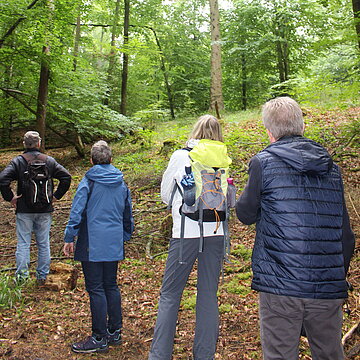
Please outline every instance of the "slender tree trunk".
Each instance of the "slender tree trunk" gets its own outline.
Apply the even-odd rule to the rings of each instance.
[[[41,138],[42,138],[41,146],[41,150],[44,151],[45,149],[45,140],[46,118],[47,109],[48,89],[50,73],[49,61],[50,45],[48,44],[48,40],[46,40],[47,44],[43,46],[41,62],[40,75],[38,93],[36,119],[37,128]],[[50,27],[52,23],[52,17],[54,10],[54,0],[47,0],[47,10],[49,14],[48,24],[46,30],[48,34],[44,34],[47,36],[51,31]]]
[[[161,45],[156,33],[154,29],[150,28],[153,32],[159,50],[161,63],[161,68],[163,73],[167,94],[170,110],[171,116],[173,120],[175,117],[174,107],[173,103],[173,99],[167,71],[166,70],[164,53],[163,53]]]
[[[357,36],[359,49],[360,47],[360,0],[352,0],[353,12],[354,13],[355,25]]]
[[[44,45],[43,50],[43,57],[41,61],[40,77],[39,82],[38,93],[37,106],[36,119],[37,129],[42,139],[41,146],[41,150],[44,151],[45,147],[45,139],[46,117],[46,113],[48,93],[48,88],[50,71],[47,57],[49,53],[49,47]]]
[[[276,29],[274,33],[278,39],[276,42],[277,64],[278,64],[279,78],[280,83],[287,81],[289,78],[289,49],[287,39],[286,30],[286,26],[282,22],[278,20],[276,25]]]
[[[74,55],[73,64],[73,71],[76,71],[77,65],[77,61],[79,50],[79,45],[81,34],[80,14],[80,8],[79,10],[79,14],[77,17],[76,25],[76,29],[74,45],[74,50],[73,57]]]
[[[210,100],[210,109],[215,109],[217,104],[218,109],[221,111],[224,107],[222,91],[222,82],[221,59],[220,30],[220,18],[218,6],[218,0],[210,0],[210,16],[211,38],[211,77]]]
[[[129,35],[129,26],[130,4],[130,0],[124,0],[124,38],[123,43],[124,47],[123,60],[122,79],[121,88],[121,96],[120,113],[126,116],[127,108],[127,93],[128,71],[128,59],[129,57],[127,51],[128,51]]]
[[[279,82],[282,83],[286,81],[285,71],[284,66],[283,56],[283,52],[281,42],[280,40],[276,41],[277,59],[278,68],[279,76]]]
[[[74,50],[73,57],[74,55],[73,64],[73,71],[76,72],[77,68],[77,63],[79,50],[79,46],[81,35],[81,10],[79,6],[79,13],[77,17],[76,24],[76,29],[74,43]],[[74,145],[79,156],[83,158],[85,155],[85,150],[80,134],[77,133],[76,128],[75,131],[75,136]]]
[[[241,55],[241,59],[242,63],[241,62],[242,72],[242,110],[246,110],[247,108],[247,71],[246,56],[243,52]]]
[[[117,28],[118,28],[120,9],[120,0],[117,0],[116,3],[115,7],[114,20],[112,28],[111,39],[111,48],[109,56],[109,61],[108,74],[107,78],[108,88],[107,95],[104,101],[104,104],[107,105],[109,104],[109,100],[111,89],[113,86],[114,81],[113,80],[113,74],[115,69],[116,53],[116,47],[115,49],[116,44]]]
[[[165,57],[159,39],[155,30],[155,29],[149,26],[143,25],[130,25],[128,26],[137,27],[142,27],[151,30],[155,38],[156,43],[159,50],[160,60],[161,64],[161,68],[164,78],[165,86],[166,88],[169,105],[171,115],[172,119],[175,119],[175,114],[174,109],[173,98],[171,88],[169,81],[168,74],[166,68],[165,61]]]
[[[14,115],[11,113],[9,114],[5,113],[4,117],[4,121],[2,125],[1,140],[2,145],[10,145],[11,143],[11,135]],[[13,66],[11,65],[7,67],[6,67],[4,76],[5,78],[5,82],[9,89],[11,86],[11,81],[13,72],[12,70]],[[5,100],[4,100],[6,109],[10,109],[11,108],[10,103],[11,98],[9,94],[6,92],[4,92],[4,96]]]

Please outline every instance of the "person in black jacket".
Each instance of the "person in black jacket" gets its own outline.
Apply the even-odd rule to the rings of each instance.
[[[302,112],[298,104],[290,97],[280,97],[268,101],[263,108],[263,122],[268,134],[271,144],[252,158],[249,165],[249,177],[245,188],[236,204],[236,212],[240,221],[247,225],[256,223],[256,235],[252,257],[252,267],[253,273],[252,288],[259,292],[260,316],[260,331],[264,360],[294,360],[299,358],[299,341],[302,329],[306,331],[313,359],[343,360],[344,356],[341,340],[342,318],[342,306],[348,290],[346,277],[355,243],[344,198],[343,182],[339,168],[332,160],[326,149],[313,141],[303,137],[304,127]]]
[[[41,154],[40,150],[41,139],[38,132],[34,131],[29,131],[25,133],[23,142],[25,149],[24,153],[14,158],[10,163],[0,174],[0,190],[4,200],[9,201],[16,210],[16,229],[17,237],[16,264],[17,268],[16,273],[16,278],[20,280],[25,280],[29,275],[30,252],[31,236],[34,231],[38,252],[38,262],[36,272],[37,281],[40,285],[44,283],[49,272],[50,264],[50,248],[49,235],[52,218],[51,214],[53,210],[52,201],[58,200],[66,193],[70,186],[71,178],[69,172],[52,157]],[[28,161],[41,159],[46,165],[50,178],[54,178],[59,180],[58,186],[47,203],[40,206],[35,206],[26,201],[25,186],[25,173],[28,167]],[[11,189],[10,185],[12,181],[17,181],[17,191],[15,195]]]

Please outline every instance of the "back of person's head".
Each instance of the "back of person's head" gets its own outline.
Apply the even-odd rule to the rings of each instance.
[[[29,131],[25,133],[23,143],[25,148],[28,149],[35,148],[39,148],[41,139],[39,133],[35,131]]]
[[[219,141],[223,141],[221,126],[218,120],[214,116],[210,115],[204,115],[199,118],[195,124],[190,137],[194,139],[207,139]]]
[[[277,97],[264,104],[262,111],[262,117],[265,128],[270,131],[274,138],[277,140],[284,136],[301,135],[303,134],[304,126],[302,111],[300,107],[296,101],[289,97]]]
[[[105,141],[101,140],[100,140],[93,145],[91,149],[91,156],[92,162],[94,165],[103,164],[110,164],[111,162],[112,154],[111,149]]]

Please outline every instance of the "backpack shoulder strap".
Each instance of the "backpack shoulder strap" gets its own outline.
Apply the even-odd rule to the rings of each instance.
[[[174,180],[174,184],[170,199],[170,200],[167,206],[167,210],[170,210],[172,207],[173,200],[176,192],[178,190],[181,196],[183,197],[183,192],[179,185],[178,184],[175,178]]]
[[[185,147],[180,150],[185,150],[189,152],[194,148],[187,147]]]

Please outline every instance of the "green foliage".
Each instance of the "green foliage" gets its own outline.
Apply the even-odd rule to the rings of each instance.
[[[129,43],[125,46],[120,23],[113,29],[115,4],[113,0],[57,0],[52,9],[46,1],[39,1],[30,9],[26,0],[0,2],[0,39],[4,40],[0,52],[0,92],[0,123],[2,144],[10,144],[12,129],[35,127],[40,66],[43,60],[50,66],[50,78],[47,113],[47,124],[74,142],[79,134],[86,143],[101,138],[116,140],[135,131],[139,124],[145,128],[156,129],[156,125],[169,119],[169,95],[174,105],[177,117],[192,116],[208,111],[210,79],[210,39],[208,10],[206,0],[163,2],[159,0],[131,1]],[[224,102],[227,109],[232,110],[256,108],[270,97],[286,93],[296,98],[302,104],[328,108],[359,105],[359,60],[356,34],[353,21],[351,2],[344,0],[331,0],[324,2],[308,0],[282,1],[238,0],[229,3],[221,14],[223,83]],[[129,57],[126,117],[120,114],[122,58],[125,52]],[[82,24],[77,54],[74,48],[75,26],[78,15]],[[279,80],[281,60],[287,67],[287,80]],[[11,35],[3,38],[12,25],[18,23]],[[43,49],[45,45],[50,47],[50,53],[44,56]],[[120,20],[124,11],[121,3]],[[166,78],[170,88],[164,87]]]
[[[224,303],[226,304],[222,304],[219,306],[219,310],[220,314],[229,313],[234,313],[234,309],[233,305],[232,305],[228,303]]]
[[[15,282],[14,278],[10,276],[6,275],[0,275],[0,309],[4,309],[13,308],[16,304],[22,300],[22,288],[23,284],[18,283],[20,282]]]
[[[307,73],[302,72],[295,89],[302,103],[306,105],[331,109],[338,107],[343,108],[359,105],[360,81],[360,76],[359,69],[360,65],[358,51],[354,46],[342,45],[338,45],[329,52],[320,55],[317,59],[313,61]]]
[[[151,104],[149,108],[148,109],[140,110],[133,114],[132,118],[138,123],[144,126],[148,129],[153,129],[157,123],[165,121],[170,119],[170,110],[159,107],[162,104]]]
[[[247,261],[251,260],[252,250],[248,248],[241,244],[238,244],[232,249],[231,254],[242,259],[243,261]]]
[[[244,297],[249,294],[250,290],[250,286],[247,282],[244,286],[243,283],[243,279],[240,278],[238,274],[231,279],[231,281],[223,285],[223,288],[228,292],[232,294],[237,294],[241,296],[239,297]]]
[[[188,310],[192,310],[194,311],[196,307],[196,293],[191,292],[187,290],[184,290],[183,295],[181,301],[181,307],[184,309]]]

